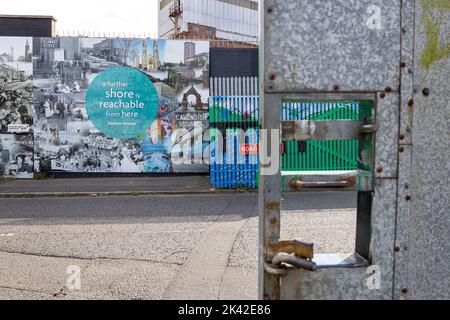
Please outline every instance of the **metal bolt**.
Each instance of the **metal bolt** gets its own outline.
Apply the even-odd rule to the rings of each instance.
[[[410,201],[411,200],[411,196],[409,195],[405,197],[406,202],[407,201]]]
[[[383,172],[383,168],[382,167],[378,167],[380,168],[377,168],[376,172],[377,170],[377,173],[382,173]]]
[[[276,79],[276,75],[274,73],[270,73],[269,76],[269,80],[274,81]]]
[[[384,91],[390,93],[388,92],[392,92],[392,88],[390,87],[386,87]]]
[[[401,139],[399,140],[404,140],[406,138],[405,135],[401,134],[399,138]]]
[[[430,89],[428,88],[424,88],[423,91],[423,95],[425,96],[429,96],[430,94]]]
[[[334,85],[333,88],[334,91],[338,91],[340,89],[339,85]]]
[[[400,252],[401,250],[400,246],[395,246],[394,249],[395,252]]]
[[[273,8],[272,7],[268,7],[270,8],[267,8],[267,11],[269,14],[273,12]]]
[[[400,147],[399,149],[400,153],[403,153],[405,151],[404,147]]]
[[[380,92],[380,98],[383,99],[387,96],[386,95],[383,91],[381,94]]]
[[[401,69],[402,68],[405,68],[406,66],[406,62],[402,61],[400,64]]]
[[[401,291],[401,293],[405,295],[408,294],[408,289],[406,288],[402,288]]]
[[[414,100],[412,99],[411,98],[408,102],[408,106],[412,107],[413,105],[414,107]]]

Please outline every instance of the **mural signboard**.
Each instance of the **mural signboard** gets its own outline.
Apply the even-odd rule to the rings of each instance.
[[[17,38],[5,37],[0,39],[0,133],[8,147],[16,140],[28,139],[25,155],[28,162],[30,144],[34,149],[31,158],[35,172],[102,173],[153,173],[208,172],[208,152],[204,152],[209,144],[209,41],[85,38],[68,37],[52,38]],[[187,153],[179,143],[192,140],[192,163],[173,164],[172,154]],[[6,160],[6,155],[13,153],[4,151],[2,155],[2,166],[10,168],[15,159]],[[18,175],[14,169],[5,169],[0,175]],[[13,147],[14,154],[21,154],[24,147]]]

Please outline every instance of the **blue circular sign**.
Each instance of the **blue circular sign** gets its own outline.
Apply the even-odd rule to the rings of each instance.
[[[143,137],[158,115],[158,94],[151,80],[143,73],[135,69],[128,67],[115,67],[104,71],[97,75],[89,87],[86,97],[86,110],[90,119],[98,130],[107,136],[112,138],[123,139],[130,139]]]

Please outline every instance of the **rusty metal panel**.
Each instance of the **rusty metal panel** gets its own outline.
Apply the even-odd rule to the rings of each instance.
[[[401,113],[400,118],[400,144],[411,144],[411,134],[414,105],[413,94],[414,70],[414,1],[408,0],[402,0],[402,17],[401,40],[401,61],[400,65],[401,69],[401,94],[400,109]]]
[[[378,178],[396,178],[398,174],[398,163],[399,121],[399,97],[398,93],[383,93],[385,92],[379,94],[376,109],[376,118],[377,128],[375,148],[375,176]]]
[[[290,271],[280,282],[281,288],[280,293],[281,299],[301,299],[308,300],[323,299],[327,300],[384,299],[393,299],[394,257],[395,229],[397,193],[397,181],[393,179],[378,179],[375,184],[375,192],[372,216],[371,263],[379,272],[380,276],[379,288],[372,288],[367,285],[371,273],[367,267],[355,268],[342,267],[332,268],[322,268],[319,264],[319,270],[312,272],[308,272],[300,270]]]
[[[362,268],[325,268],[312,272],[300,270],[289,272],[286,276],[281,279],[281,298],[285,300],[367,300],[371,299],[375,300],[392,299],[392,292],[386,289],[380,290],[372,290],[366,285],[369,277],[366,266]]]
[[[351,190],[360,192],[373,191],[373,178],[370,172],[358,170],[352,171],[318,171],[320,172],[312,171],[292,172],[286,171],[282,173],[283,192],[294,192],[309,191],[315,188],[320,190],[326,188],[341,190]]]
[[[411,211],[409,225],[409,246],[408,283],[406,299],[450,299],[450,243],[449,239],[450,227],[450,116],[450,1],[418,0],[416,4],[415,77],[415,109],[412,134],[413,152],[412,156]]]
[[[267,63],[264,71],[265,87],[266,92],[319,91],[358,91],[375,92],[384,91],[386,87],[398,91],[400,76],[400,52],[401,47],[400,34],[401,0],[386,0],[382,1],[364,0],[322,0],[318,6],[317,1],[304,0],[290,1],[265,0],[263,6],[265,14],[263,38],[263,49]]]
[[[265,273],[265,264],[271,261],[272,257],[266,252],[270,246],[277,244],[280,239],[281,194],[281,172],[279,164],[273,163],[269,163],[261,156],[260,163],[259,210],[259,241],[260,245],[259,250],[259,298],[262,300],[274,300],[279,299],[279,277]],[[261,118],[262,128],[267,129],[269,134],[273,128],[277,130],[279,136],[280,130],[281,107],[282,101],[280,96],[276,95],[263,95],[261,98]],[[275,144],[277,149],[273,150],[269,135],[262,131],[260,137],[260,149],[268,151],[267,155],[277,154],[279,159],[279,150],[280,140]],[[274,165],[278,167],[272,172],[270,172]]]
[[[397,210],[396,233],[396,237],[394,249],[395,257],[394,295],[394,299],[399,300],[404,299],[406,295],[402,294],[402,288],[407,288],[408,270],[409,229],[411,197],[411,187],[410,183],[411,175],[412,153],[412,146],[408,145],[403,145],[399,147],[399,167],[398,190]]]
[[[299,141],[317,141],[340,140],[351,140],[359,138],[364,122],[362,121],[341,120],[327,121],[303,120],[296,121],[282,121],[282,137],[283,141],[290,141],[294,140]]]

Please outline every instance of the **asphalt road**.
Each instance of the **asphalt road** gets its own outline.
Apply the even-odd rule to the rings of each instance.
[[[227,195],[202,195],[70,198],[0,199],[0,299],[138,299],[205,298],[216,299],[239,298],[256,299],[257,209],[257,197],[253,194],[231,194]],[[317,252],[349,252],[353,251],[356,220],[356,194],[344,192],[334,193],[311,193],[288,195],[283,200],[282,235],[285,239],[295,238],[316,243]],[[68,277],[67,270],[68,266],[78,266],[81,272],[81,289],[68,291],[66,284]]]

